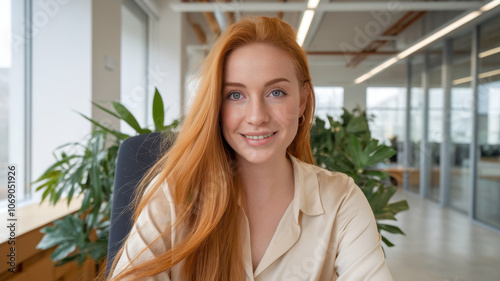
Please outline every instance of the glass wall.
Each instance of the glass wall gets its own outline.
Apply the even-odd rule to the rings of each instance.
[[[367,101],[366,106],[368,115],[372,117],[369,123],[372,137],[379,140],[387,145],[391,145],[403,142],[405,129],[406,88],[400,87],[367,87]]]
[[[479,25],[478,74],[478,87],[477,100],[472,86],[473,78],[471,74],[472,63],[473,31],[470,27],[454,34],[452,38],[442,39],[428,47],[412,55],[411,59],[409,115],[409,127],[407,132],[410,139],[407,185],[409,189],[414,192],[464,213],[471,214],[475,221],[486,224],[500,230],[500,13],[493,18]],[[375,118],[369,123],[373,136],[388,144],[395,140],[402,141],[405,135],[404,119],[406,88],[367,87],[367,112]],[[449,68],[444,70],[445,40],[451,40],[451,59]],[[443,77],[448,74],[451,81],[449,105],[445,97]],[[443,145],[446,136],[450,138],[445,151]],[[477,118],[477,128],[474,122]],[[472,174],[478,175],[473,179]],[[473,115],[477,109],[477,116]]]
[[[451,71],[452,79],[451,97],[450,120],[450,168],[450,205],[464,212],[468,212],[471,193],[470,164],[470,145],[472,138],[472,116],[473,94],[471,87],[471,60],[471,45],[472,35],[470,31],[453,40],[453,55]]]
[[[475,210],[476,218],[481,221],[496,227],[500,227],[500,17],[481,25],[479,49],[479,77],[478,110],[478,150],[479,152],[477,165],[476,194]]]
[[[408,188],[418,194],[420,190],[420,156],[423,125],[423,114],[424,92],[422,86],[422,75],[424,56],[423,54],[419,54],[412,57],[411,84],[410,119],[410,153],[409,174],[408,178],[409,182]]]
[[[429,122],[428,127],[428,143],[429,147],[428,154],[429,160],[428,173],[430,180],[428,193],[430,198],[437,200],[439,200],[440,170],[440,148],[443,138],[443,117],[444,93],[441,81],[442,58],[443,58],[442,44],[436,44],[430,48],[429,55],[429,75],[430,79],[429,83],[429,105],[428,118]]]

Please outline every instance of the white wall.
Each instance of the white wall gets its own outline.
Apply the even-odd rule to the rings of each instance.
[[[179,118],[182,113],[181,109],[184,102],[183,98],[184,92],[185,55],[184,44],[184,30],[186,27],[185,21],[182,14],[172,11],[169,6],[169,1],[156,1],[158,9],[159,20],[150,20],[150,59],[148,73],[148,83],[150,88],[149,92],[153,93],[155,87],[157,87],[164,101],[166,111],[165,116],[165,124],[169,124],[173,120]],[[147,122],[152,123],[151,119]],[[153,95],[150,95],[152,100]]]
[[[33,139],[32,175],[35,180],[50,165],[54,163],[52,152],[56,147],[66,143],[78,141],[90,131],[90,123],[74,111],[90,116],[91,84],[91,16],[91,3],[87,1],[68,0],[64,1],[49,1],[35,0],[33,4],[34,25],[33,46]]]

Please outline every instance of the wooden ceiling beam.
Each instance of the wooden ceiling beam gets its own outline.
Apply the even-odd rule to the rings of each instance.
[[[201,44],[205,44],[206,42],[206,37],[205,33],[202,28],[199,24],[194,22],[190,19],[189,14],[186,15],[187,20],[194,31],[199,40]]]
[[[228,25],[231,25],[235,23],[236,22],[235,17],[235,13],[233,12],[227,12],[229,11],[225,12],[227,23],[228,21]],[[226,0],[226,2],[233,2],[230,0]]]
[[[217,36],[215,37],[219,37],[221,32],[220,27],[213,12],[209,11],[207,11],[201,12],[208,23],[210,28],[214,33]],[[192,0],[182,0],[182,2],[187,3],[194,3],[198,2],[209,3],[209,1],[207,0],[198,0],[200,1]]]
[[[396,36],[407,28],[412,24],[423,16],[427,12],[408,12],[392,25],[381,34],[383,36]],[[355,54],[353,58],[347,63],[346,67],[355,67],[363,61],[373,52],[377,52],[377,50],[386,44],[389,40],[377,40],[373,40],[360,51]]]

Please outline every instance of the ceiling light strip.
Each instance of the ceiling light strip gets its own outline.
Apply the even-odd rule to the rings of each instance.
[[[500,75],[500,69],[496,69],[498,70],[494,70],[490,71],[481,73],[477,76],[481,79],[487,78],[495,76]],[[458,79],[457,79],[453,81],[453,85],[457,85],[465,83],[470,82],[472,81],[472,77],[470,76],[462,78]]]
[[[301,47],[303,43],[307,34],[313,18],[314,16],[315,11],[313,10],[308,10],[304,11],[297,35],[297,42]]]
[[[300,46],[302,46],[304,42],[308,32],[317,7],[320,1],[321,0],[308,0],[307,6],[307,10],[304,11],[299,28],[298,32],[297,33],[297,41]]]
[[[434,42],[446,35],[462,26],[476,18],[484,12],[490,10],[494,8],[500,4],[500,0],[494,0],[482,6],[479,10],[470,12],[464,16],[452,23],[437,31],[418,42],[413,45],[395,56],[385,61],[381,64],[371,70],[363,75],[355,79],[354,83],[357,84],[361,83],[372,77],[392,65],[399,60],[403,59]]]
[[[308,9],[316,9],[318,5],[320,0],[309,0],[307,6]]]
[[[492,49],[479,53],[479,58],[484,58],[495,54],[500,53],[500,47],[497,47]]]

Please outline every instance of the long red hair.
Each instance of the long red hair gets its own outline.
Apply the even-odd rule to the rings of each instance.
[[[166,180],[177,211],[176,223],[163,235],[169,236],[175,227],[182,227],[186,234],[178,245],[147,262],[129,267],[112,280],[125,278],[136,279],[157,274],[170,268],[182,261],[186,280],[232,280],[245,280],[245,276],[239,242],[238,223],[240,208],[237,203],[240,195],[240,185],[232,149],[224,141],[220,126],[220,111],[222,103],[222,85],[225,59],[231,50],[255,42],[263,42],[274,45],[289,55],[294,63],[299,81],[309,89],[304,115],[305,121],[299,128],[295,138],[287,149],[288,153],[305,162],[313,164],[313,160],[310,145],[310,130],[313,122],[315,101],[305,51],[296,43],[296,34],[292,27],[281,19],[265,17],[257,17],[244,19],[230,26],[218,39],[203,64],[199,88],[190,110],[173,145],[154,166],[140,183],[136,198],[135,221],[161,183]],[[123,251],[123,246],[113,264],[113,270]],[[144,189],[151,184],[150,191],[142,195]],[[156,176],[159,180],[153,181]]]

